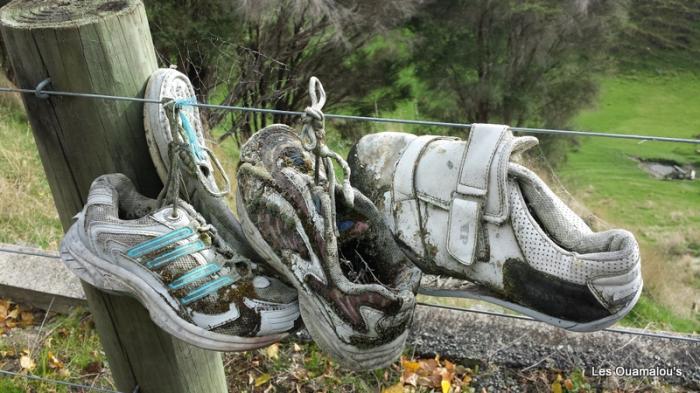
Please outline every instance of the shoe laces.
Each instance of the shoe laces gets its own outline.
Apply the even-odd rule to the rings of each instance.
[[[222,257],[221,265],[226,269],[214,274],[227,274],[232,278],[234,282],[241,278],[241,274],[231,266],[240,263],[246,263],[248,270],[252,271],[252,266],[249,260],[242,257],[229,246],[225,242],[215,227],[207,222],[201,214],[195,212],[194,215],[188,214],[192,219],[190,225],[194,224],[194,228],[207,246],[205,249],[212,249],[216,255]],[[180,216],[181,203],[180,194],[180,184],[182,180],[181,172],[183,152],[191,151],[189,144],[172,141],[168,146],[168,155],[170,158],[170,169],[167,182],[158,196],[158,200],[161,208],[167,206],[172,206],[171,218],[175,219]]]
[[[180,201],[180,189],[182,181],[182,168],[195,175],[198,181],[206,192],[215,197],[223,197],[231,191],[231,183],[220,161],[210,149],[200,144],[194,129],[187,116],[184,112],[187,107],[192,108],[197,101],[195,97],[176,99],[169,99],[164,103],[164,107],[172,106],[172,111],[165,111],[172,130],[177,130],[173,135],[173,139],[168,145],[168,160],[170,164],[167,181],[158,197],[161,207],[168,205],[172,206],[171,218],[179,217]],[[216,228],[207,222],[201,214],[197,213],[193,220],[197,222],[196,230],[202,236],[208,239],[205,244],[224,259],[221,263],[235,282],[241,277],[237,270],[230,267],[242,263],[246,264],[248,271],[252,271],[254,266],[252,262],[241,256],[226,244]],[[225,185],[221,192],[210,187],[207,179],[198,167],[207,157],[214,164],[214,168],[220,173]]]
[[[179,217],[180,201],[180,188],[182,180],[181,172],[184,158],[192,151],[189,144],[181,142],[172,141],[169,145],[168,155],[170,163],[170,167],[166,183],[158,198],[159,203],[161,207],[168,206],[172,206],[171,218],[175,218]],[[209,240],[205,242],[207,248],[211,248],[219,255],[223,257],[222,265],[228,268],[232,264],[243,262],[247,263],[250,271],[251,269],[250,261],[238,255],[231,247],[227,245],[214,226],[206,222],[202,215],[197,213],[191,218],[196,222],[195,229],[202,236]],[[240,277],[237,271],[233,269],[229,269],[231,277],[235,283]]]
[[[180,153],[189,149],[188,145],[180,142],[173,141],[168,144],[168,156],[170,163],[167,180],[163,188],[157,197],[160,207],[163,207],[167,205],[172,205],[171,219],[179,217],[180,187],[182,180],[181,174],[182,156]]]
[[[180,149],[181,156],[185,158],[186,163],[185,167],[188,172],[196,176],[198,181],[206,192],[215,197],[222,197],[231,192],[231,183],[221,163],[213,152],[208,148],[200,143],[194,128],[185,112],[188,110],[193,110],[194,106],[197,102],[195,97],[188,98],[174,99],[168,99],[164,102],[165,112],[169,122],[172,133],[173,140],[184,144],[186,148]],[[209,180],[202,170],[207,158],[213,164],[213,168],[219,173],[224,183],[223,189],[215,184],[215,188],[212,187]],[[168,108],[172,108],[169,112]]]
[[[326,102],[326,93],[319,79],[312,76],[309,82],[309,93],[311,101],[311,106],[305,108],[302,118],[303,125],[300,134],[303,148],[315,155],[314,182],[317,187],[321,187],[320,182],[320,169],[322,161],[325,171],[325,175],[328,182],[328,193],[330,198],[331,218],[334,228],[335,234],[338,235],[338,229],[335,220],[336,216],[335,189],[336,179],[332,161],[333,159],[341,166],[343,173],[343,183],[342,188],[345,204],[351,208],[354,204],[354,192],[350,183],[351,169],[345,160],[337,153],[328,148],[325,142],[325,119],[322,109]]]

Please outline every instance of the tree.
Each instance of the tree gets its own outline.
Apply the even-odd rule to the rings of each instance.
[[[424,9],[415,17],[410,25],[415,37],[413,56],[416,76],[427,89],[418,101],[421,111],[442,120],[465,122],[501,122],[509,125],[558,127],[564,126],[581,107],[592,102],[597,92],[596,74],[609,64],[608,50],[624,16],[624,9],[618,1],[595,0],[456,0],[440,2]]]
[[[284,110],[302,110],[308,103],[307,83],[311,75],[319,76],[329,91],[327,106],[342,105],[352,107],[361,113],[370,111],[371,107],[364,98],[371,92],[381,91],[379,99],[388,101],[408,95],[408,90],[396,84],[399,72],[403,67],[396,49],[390,40],[377,39],[411,15],[419,0],[406,1],[392,0],[377,2],[369,0],[285,0],[273,2],[245,0],[233,1],[207,0],[185,5],[176,0],[153,0],[147,2],[156,47],[164,62],[174,64],[191,78],[201,99],[218,103]],[[270,121],[288,123],[293,120],[289,116],[248,113],[230,113],[211,111],[206,118],[211,128],[229,119],[227,136],[240,130],[244,139]]]

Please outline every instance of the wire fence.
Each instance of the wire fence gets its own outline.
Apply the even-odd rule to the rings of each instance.
[[[60,385],[68,387],[72,389],[80,389],[83,391],[90,391],[108,393],[122,393],[122,392],[110,389],[87,385],[52,379],[42,377],[30,374],[9,371],[7,370],[0,370],[0,375],[7,377],[14,377],[57,385]],[[135,389],[133,393],[138,392],[138,389]]]
[[[512,319],[523,320],[540,323],[544,322],[525,316],[517,314],[508,314],[496,311],[479,310],[470,308],[465,308],[440,304],[421,302],[416,303],[421,306],[437,308],[468,313],[472,313]],[[660,332],[649,332],[616,328],[606,328],[601,331],[624,334],[667,339],[691,342],[696,343],[700,343],[700,337],[686,336],[677,335]],[[59,259],[60,257],[55,254],[12,249],[13,248],[0,247],[0,252],[20,254],[25,255],[40,256],[50,258]]]
[[[45,89],[51,83],[48,79],[39,83],[35,89],[0,87],[0,93],[14,93],[33,94],[39,98],[45,99],[53,96],[146,103],[165,105],[175,104],[175,100],[167,100],[163,101],[143,98],[79,92],[56,91]],[[636,134],[626,134],[586,131],[520,127],[510,127],[514,132],[568,136],[598,137],[637,140],[643,142],[649,141],[691,144],[700,144],[700,139],[678,138]],[[424,126],[469,129],[472,125],[468,123],[458,123],[424,120],[415,120],[335,114],[324,114],[325,118],[329,119]],[[187,105],[204,109],[259,113],[273,115],[302,116],[305,112],[261,108],[192,102]],[[16,377],[64,386],[85,391],[91,391],[109,393],[122,393],[115,390],[51,379],[29,374],[0,370],[0,375]],[[432,303],[418,302],[419,306],[469,313],[487,315],[495,317],[544,323],[525,316],[494,311],[480,310]],[[634,330],[622,328],[605,328],[606,332],[696,343],[700,343],[700,336],[685,336],[666,333]],[[48,253],[4,248],[0,246],[0,252],[6,252],[53,258],[60,258],[56,255]],[[139,391],[137,386],[133,392]]]
[[[421,302],[417,302],[418,305],[426,307],[436,308],[454,311],[469,313],[479,314],[497,317],[529,321],[539,323],[546,323],[526,316],[515,314],[508,314],[494,311],[482,310],[440,304]],[[607,328],[600,330],[602,331],[620,334],[639,336],[689,342],[694,343],[700,343],[700,336],[685,336],[661,332],[657,332],[636,330],[632,330],[624,328]]]
[[[143,98],[79,92],[56,91],[46,89],[50,84],[50,79],[46,79],[38,84],[34,89],[0,87],[0,93],[16,93],[33,94],[39,98],[45,99],[51,96],[59,96],[146,103],[165,105],[175,104],[175,100],[158,100]],[[675,138],[647,135],[610,133],[522,127],[510,127],[513,131],[518,132],[576,136],[587,136],[663,142],[700,144],[700,139]],[[437,121],[388,118],[333,114],[324,114],[325,118],[342,120],[405,124],[410,125],[443,127],[469,129],[472,125],[468,123],[454,123]],[[237,106],[211,104],[195,102],[188,102],[184,105],[214,110],[236,111],[295,116],[302,116],[304,112]],[[419,302],[420,305],[464,312],[484,314],[501,317],[537,321],[525,316],[478,310]],[[611,332],[694,342],[700,342],[700,338],[670,335],[659,333],[640,332],[613,328],[608,328],[604,331]],[[34,252],[5,249],[0,247],[0,252],[15,252],[48,257],[59,258],[55,255]]]
[[[648,135],[611,133],[601,132],[519,127],[510,127],[512,131],[525,133],[576,136],[586,136],[647,141],[700,144],[700,139],[677,138]],[[35,89],[12,88],[6,87],[0,88],[0,92],[33,94],[39,98],[47,98],[51,96],[60,96],[135,102],[168,105],[175,103],[175,100],[167,100],[163,101],[144,98],[77,92],[55,91],[45,89],[51,81],[47,79],[39,83]],[[424,120],[415,120],[335,114],[324,114],[326,119],[372,122],[377,123],[386,123],[468,129],[472,126],[468,123],[458,123]],[[293,116],[302,116],[305,112],[250,107],[212,104],[193,102],[186,105],[190,106],[214,110],[236,111]]]

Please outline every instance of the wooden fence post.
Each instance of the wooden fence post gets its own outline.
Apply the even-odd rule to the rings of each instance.
[[[14,0],[0,10],[0,27],[18,87],[33,88],[44,79],[51,78],[50,89],[134,97],[142,97],[148,77],[158,67],[144,7],[140,0]],[[55,96],[43,99],[31,94],[24,94],[23,99],[41,158],[64,230],[70,226],[72,216],[81,210],[92,180],[101,174],[120,172],[131,178],[142,193],[155,197],[162,186],[148,154],[143,127],[142,103]],[[187,392],[219,393],[227,390],[220,353],[207,351],[188,345],[168,335],[152,323],[146,310],[133,299],[104,293],[83,283],[88,300],[117,388],[131,393],[138,384],[141,393],[162,392],[174,393]]]

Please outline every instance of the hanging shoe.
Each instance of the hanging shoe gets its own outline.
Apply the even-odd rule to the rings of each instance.
[[[573,331],[594,331],[611,325],[626,315],[636,303],[642,291],[639,248],[632,234],[624,230],[594,232],[551,191],[543,181],[530,170],[511,161],[511,154],[523,151],[537,143],[534,137],[514,137],[507,126],[474,124],[466,141],[454,138],[388,132],[365,136],[352,148],[348,162],[352,171],[352,183],[376,204],[400,245],[425,274],[420,292],[424,294],[479,299],[506,307],[547,323]]]
[[[376,208],[365,196],[350,187],[348,181],[336,186],[331,157],[339,159],[347,171],[347,164],[323,144],[322,115],[319,104],[307,109],[307,123],[303,129],[304,141],[290,128],[284,125],[273,125],[260,130],[249,139],[241,149],[241,162],[238,172],[237,210],[244,232],[254,248],[276,270],[298,289],[302,319],[311,336],[320,347],[345,366],[355,369],[372,369],[388,365],[399,357],[403,349],[415,306],[415,295],[421,272],[410,263],[398,247]],[[312,92],[317,88],[312,78]]]
[[[191,105],[197,102],[194,89],[188,77],[176,70],[167,68],[155,71],[149,79],[146,89],[145,98],[158,101],[163,104],[149,103],[144,104],[144,126],[150,154],[162,182],[166,182],[170,172],[171,160],[170,149],[173,142],[187,147],[180,150],[179,157],[182,163],[181,179],[183,184],[181,196],[190,202],[195,209],[210,223],[215,226],[228,245],[247,258],[258,261],[258,257],[246,241],[238,221],[223,197],[230,191],[230,182],[220,163],[211,150],[206,147],[202,123],[198,107]],[[217,184],[216,177],[217,172],[222,180],[222,185]]]
[[[215,230],[188,204],[177,199],[160,201],[145,197],[138,193],[129,179],[120,174],[99,176],[92,184],[85,207],[61,243],[61,257],[68,267],[81,279],[102,290],[133,296],[148,310],[153,321],[168,333],[186,342],[207,349],[219,351],[240,351],[258,348],[276,342],[298,326],[299,314],[296,292],[274,278],[259,273],[255,265],[226,246]]]

